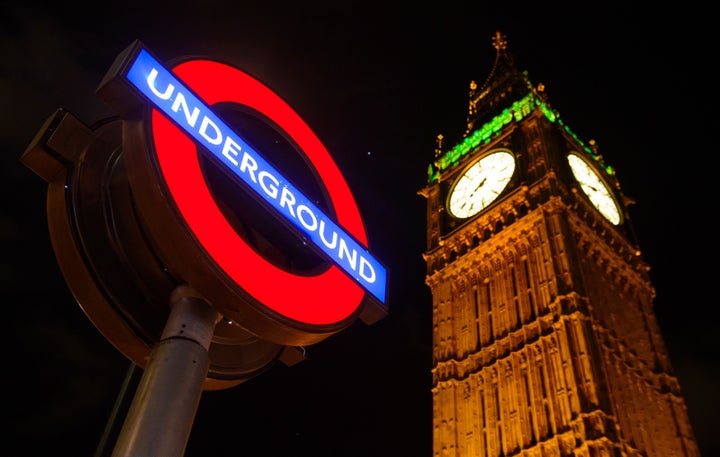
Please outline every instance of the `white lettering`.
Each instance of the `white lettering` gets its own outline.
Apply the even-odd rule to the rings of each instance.
[[[338,237],[337,232],[333,231],[332,236],[332,242],[327,241],[325,234],[325,229],[326,225],[324,220],[321,219],[320,222],[319,234],[321,240],[326,247],[330,249],[334,249],[336,245]]]
[[[193,128],[199,116],[200,111],[198,107],[195,107],[192,112],[192,114],[190,114],[188,105],[185,96],[181,93],[179,91],[172,106],[172,110],[177,113],[181,106],[185,114],[186,120],[188,124]]]
[[[337,258],[342,259],[344,255],[348,260],[353,271],[357,269],[357,251],[355,250],[352,251],[352,256],[345,240],[341,238],[339,245],[339,254]]]
[[[203,136],[206,140],[212,144],[217,145],[221,144],[222,140],[222,135],[219,127],[206,116],[204,116],[200,127],[199,134]],[[214,129],[215,138],[211,138],[207,133],[207,129],[208,125]]]
[[[374,270],[372,266],[365,257],[360,256],[360,268],[359,275],[369,283],[374,283],[376,280],[376,275]],[[370,269],[370,274],[369,276],[366,269]]]
[[[301,223],[307,230],[312,231],[317,230],[318,222],[316,217],[306,205],[299,205],[297,209],[297,217]],[[307,214],[310,216],[311,222],[309,223],[302,218],[302,214]]]
[[[280,207],[284,207],[287,202],[288,210],[293,218],[296,218],[293,207],[296,202],[294,195],[289,191],[287,187],[283,187],[279,204]]]
[[[158,97],[164,100],[170,99],[174,90],[174,86],[170,83],[163,94],[155,88],[155,83],[158,73],[157,69],[153,68],[150,73],[150,74],[147,78],[148,85],[151,91]]]
[[[234,158],[238,156],[241,147],[229,136],[228,136],[223,146],[222,153],[233,165],[238,166],[238,161]]]
[[[267,195],[273,199],[277,198],[279,182],[273,175],[266,171],[261,171],[258,175],[258,180],[260,185]],[[272,185],[268,186],[266,182],[268,180],[272,182]]]
[[[240,171],[244,173],[248,173],[253,182],[257,182],[254,172],[258,169],[258,164],[252,156],[246,152],[244,152],[241,164],[240,165]]]

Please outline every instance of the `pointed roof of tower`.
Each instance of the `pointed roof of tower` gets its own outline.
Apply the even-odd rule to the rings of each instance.
[[[478,85],[475,81],[471,81],[470,86],[466,136],[479,126],[490,119],[511,102],[525,95],[533,89],[526,73],[521,71],[516,67],[513,55],[509,52],[507,38],[499,30],[492,38],[492,44],[496,51],[495,59],[492,68],[482,85]]]
[[[440,179],[440,174],[460,163],[480,146],[489,142],[509,125],[520,121],[538,109],[548,120],[559,125],[595,160],[606,169],[609,175],[614,175],[614,170],[603,163],[602,157],[598,153],[596,145],[587,146],[564,124],[559,115],[550,105],[542,82],[534,88],[526,71],[521,71],[516,67],[513,55],[509,52],[506,37],[498,30],[493,37],[492,41],[496,54],[492,68],[481,86],[474,81],[470,83],[469,104],[466,130],[460,143],[446,145],[444,135],[437,136],[434,161],[428,167],[428,182],[434,182]]]

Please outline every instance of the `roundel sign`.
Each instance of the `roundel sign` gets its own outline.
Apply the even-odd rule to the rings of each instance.
[[[127,88],[140,97],[143,106],[141,120],[127,127],[123,137],[123,147],[128,149],[127,167],[130,181],[147,225],[162,258],[172,272],[200,290],[218,310],[261,336],[286,342],[281,334],[284,328],[301,328],[313,333],[331,333],[336,326],[357,315],[360,305],[369,301],[385,307],[388,275],[385,268],[368,250],[364,224],[349,187],[324,146],[298,114],[265,85],[237,68],[212,60],[189,60],[167,69],[137,41],[118,58],[104,85],[124,88],[106,99],[121,115],[137,111],[137,101],[128,103]],[[219,201],[204,171],[203,160],[210,160],[231,178],[238,191],[248,193],[280,223],[330,265],[326,268],[299,272],[280,267],[259,252],[240,234]],[[233,104],[259,114],[273,124],[304,158],[325,191],[334,215],[333,219],[265,159],[267,151],[257,150],[225,121],[215,106]],[[173,217],[156,216],[164,204]],[[138,162],[150,165],[137,172],[131,173]],[[152,204],[143,204],[146,195],[151,195]]]

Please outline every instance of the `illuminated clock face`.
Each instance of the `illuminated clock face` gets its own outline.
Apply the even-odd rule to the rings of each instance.
[[[581,189],[587,196],[592,204],[608,221],[614,225],[618,225],[621,221],[621,215],[619,206],[612,193],[608,185],[603,180],[598,173],[587,161],[576,154],[573,153],[568,155],[568,161],[573,174],[577,180]]]
[[[457,218],[468,218],[476,214],[485,208],[495,200],[505,188],[512,177],[515,169],[515,157],[508,151],[495,151],[481,158],[464,171],[451,188],[447,207],[450,214]]]

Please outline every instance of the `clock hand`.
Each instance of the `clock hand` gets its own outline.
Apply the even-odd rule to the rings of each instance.
[[[475,194],[481,189],[487,179],[487,177],[486,177],[478,184],[477,184],[472,192],[467,199],[472,200],[475,198]]]
[[[580,184],[590,189],[595,192],[598,192],[598,188],[594,185],[590,183],[585,179],[581,179],[583,180],[579,180]]]

